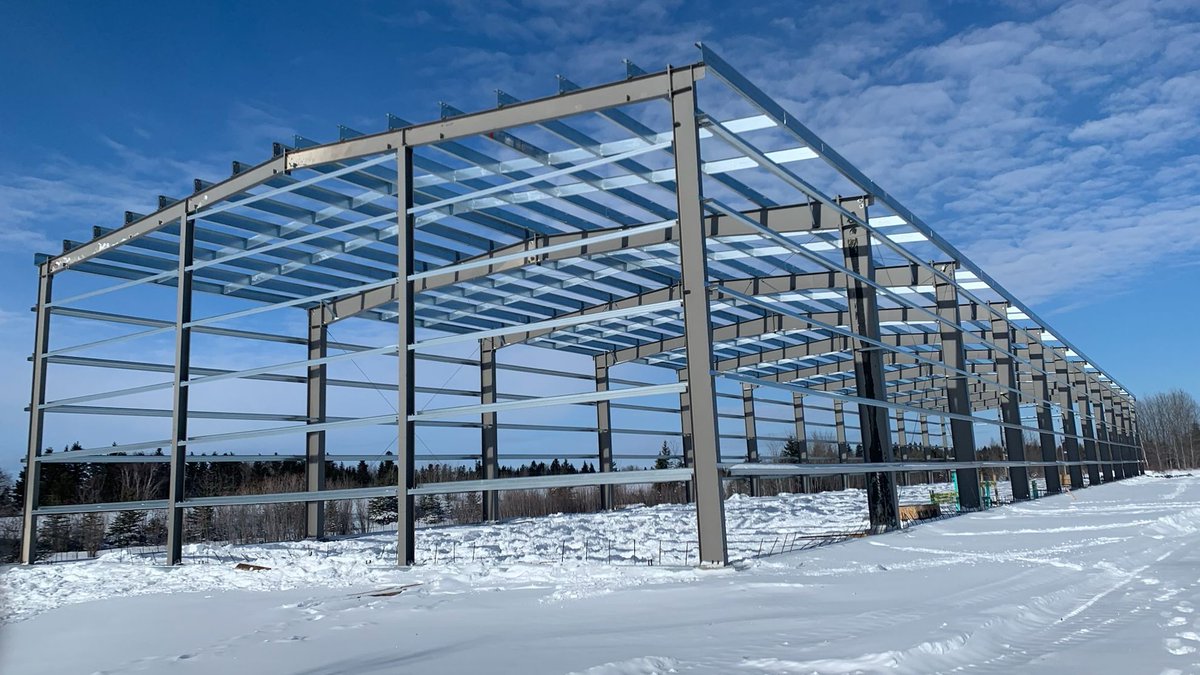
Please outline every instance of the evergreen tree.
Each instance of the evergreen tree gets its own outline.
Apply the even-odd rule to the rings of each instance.
[[[387,525],[397,522],[398,518],[397,497],[392,496],[390,497],[380,497],[370,499],[368,503],[368,517],[373,522],[382,525]]]
[[[90,557],[95,557],[103,545],[105,537],[105,525],[103,516],[98,513],[88,513],[83,515],[79,525],[79,535],[81,545]]]
[[[446,517],[446,509],[444,505],[437,495],[421,495],[418,505],[420,513],[420,519],[424,522],[431,524],[439,524],[445,521]]]
[[[68,516],[64,514],[54,514],[44,518],[38,533],[37,544],[39,559],[44,559],[55,553],[71,549],[70,532],[70,522]]]
[[[803,445],[795,435],[789,435],[779,455],[779,461],[783,463],[801,463],[803,459]]]
[[[108,527],[107,539],[110,546],[117,548],[124,548],[144,545],[146,540],[144,527],[145,511],[120,511]]]
[[[195,541],[212,541],[220,538],[216,531],[215,520],[215,513],[213,507],[198,507],[188,509],[186,517],[186,529],[191,538]]]
[[[672,453],[671,449],[667,441],[664,441],[654,464],[653,468],[657,470],[662,470],[672,468],[674,463],[670,456]]]

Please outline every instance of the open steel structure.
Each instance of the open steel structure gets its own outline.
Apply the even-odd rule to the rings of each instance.
[[[468,115],[443,104],[441,119],[416,125],[390,116],[387,130],[365,135],[343,127],[339,142],[279,144],[261,165],[234,164],[233,175],[181,199],[160,198],[160,209],[38,259],[39,279],[22,560],[34,561],[38,516],[129,509],[166,509],[168,562],[181,562],[185,508],[304,501],[309,536],[323,537],[325,501],[398,495],[398,563],[414,562],[414,495],[482,491],[484,518],[495,518],[498,491],[596,485],[607,508],[616,483],[687,482],[696,509],[700,558],[706,565],[727,563],[722,481],[835,474],[863,474],[873,531],[898,528],[897,474],[955,470],[963,509],[979,508],[979,470],[991,466],[1009,472],[1015,499],[1028,498],[1028,469],[1043,466],[1048,491],[1118,480],[1142,471],[1133,395],[946,241],[706,46],[698,63],[649,74],[628,63],[626,79],[584,89],[561,77],[557,95],[523,102],[501,92],[496,108]],[[593,437],[597,474],[499,478],[499,430],[556,429],[555,424],[501,424],[501,413],[552,406],[588,406],[596,422],[574,429]],[[38,504],[39,475],[46,462],[168,462],[171,476],[165,500],[49,506]],[[296,443],[294,454],[230,454],[220,461],[304,461],[307,490],[282,494],[193,496],[185,490],[188,465],[222,443],[272,437]],[[396,486],[325,490],[325,462],[365,458],[326,450],[327,435],[345,428],[391,426],[400,480]],[[43,426],[47,414],[143,416],[171,421],[166,435],[44,455]],[[672,415],[682,441],[682,469],[615,471],[614,436],[665,432],[614,427],[612,415],[621,410]],[[479,429],[479,444],[456,457],[482,466],[480,480],[416,485],[416,430],[423,426]],[[307,408],[284,413],[196,409],[189,394],[219,382],[269,381],[305,388]],[[832,411],[840,452],[835,464],[759,462],[763,420],[785,424],[805,446],[816,410]],[[264,366],[234,369],[193,365],[193,339],[202,337],[296,352]],[[390,391],[394,413],[358,417],[327,415],[327,396],[339,387]],[[587,391],[551,395],[503,394],[496,385],[499,370],[588,381]],[[578,373],[496,359],[503,348],[517,344],[590,358],[595,372]],[[105,382],[111,373],[159,373],[159,382],[48,399],[50,371],[74,382]],[[479,368],[478,389],[440,389],[417,381],[423,362]],[[50,343],[51,320],[123,326],[128,332],[63,346]],[[120,344],[127,350],[154,335],[174,339],[173,359],[99,358],[85,353]],[[335,362],[382,356],[392,365],[385,381],[333,379],[327,371]],[[352,318],[390,329],[381,346],[334,342],[330,325]],[[170,407],[105,406],[96,401],[153,392],[170,395]],[[976,432],[992,427],[1006,455],[985,462],[977,455]],[[904,457],[907,423],[925,447],[948,448],[938,460]],[[667,374],[655,383],[614,376],[613,370],[635,363]],[[256,422],[253,428],[197,434],[195,421]],[[192,310],[209,296],[240,305],[212,315]],[[418,396],[440,394],[464,400],[461,406],[417,406]],[[478,357],[447,356],[438,349],[459,342],[478,347]],[[63,277],[88,279],[65,298],[51,293]],[[848,452],[846,414],[857,414],[858,452]],[[166,305],[141,299],[152,288],[170,289]],[[722,454],[721,439],[744,441],[744,452]],[[738,419],[740,434],[722,433],[722,418]],[[718,410],[723,398],[738,399],[736,414]],[[1026,434],[1041,446],[1027,457]]]

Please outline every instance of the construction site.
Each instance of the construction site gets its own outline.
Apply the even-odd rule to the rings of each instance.
[[[753,497],[856,486],[865,489],[867,533],[884,533],[902,527],[901,490],[912,483],[947,484],[955,512],[978,511],[997,499],[996,479],[1013,502],[1117,481],[1144,473],[1134,396],[1119,381],[902,204],[711,49],[701,44],[697,62],[650,73],[629,62],[624,79],[584,88],[561,76],[552,96],[522,101],[500,91],[495,108],[468,113],[443,104],[440,119],[415,123],[389,115],[384,130],[341,129],[337,141],[278,143],[265,162],[233,164],[231,175],[215,182],[196,180],[192,194],[159,197],[159,209],[40,256],[20,560],[36,562],[39,518],[145,510],[165,513],[165,562],[182,563],[190,509],[261,504],[303,504],[305,538],[325,539],[331,503],[395,497],[397,566],[418,562],[417,498],[478,493],[481,522],[502,520],[504,496],[523,491],[587,488],[600,512],[624,505],[616,493],[626,486],[669,485],[695,513],[695,544],[684,564],[721,567],[731,560],[726,500],[733,491]],[[159,464],[169,471],[163,495],[130,501],[47,504],[38,496],[42,473],[50,464]],[[213,494],[189,471],[213,462],[303,464],[303,490],[258,494]],[[327,484],[330,465],[394,462],[394,484],[347,488]],[[97,430],[78,450],[46,453],[45,428],[65,424]],[[595,468],[568,474],[504,476],[503,466],[562,459]],[[417,480],[429,464],[467,466],[465,478]]]

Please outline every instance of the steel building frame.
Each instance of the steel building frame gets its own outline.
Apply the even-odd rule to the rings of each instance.
[[[161,199],[158,211],[97,232],[89,243],[66,242],[63,254],[40,256],[22,560],[33,561],[39,515],[132,509],[167,509],[169,563],[181,562],[185,508],[217,505],[306,503],[308,536],[324,536],[324,501],[395,495],[399,501],[398,564],[415,562],[414,495],[483,491],[484,518],[496,519],[499,491],[599,485],[604,509],[613,506],[612,485],[683,481],[696,505],[700,559],[705,565],[727,563],[722,481],[775,477],[862,474],[867,488],[871,528],[879,532],[899,527],[896,480],[899,473],[955,470],[963,509],[980,508],[979,469],[1006,468],[1017,499],[1028,498],[1028,468],[1044,467],[1050,493],[1060,491],[1059,467],[1067,468],[1072,489],[1142,472],[1134,397],[1112,377],[709,48],[700,44],[700,62],[649,74],[628,63],[627,79],[586,89],[560,77],[558,95],[524,102],[501,92],[495,109],[468,115],[443,104],[441,119],[417,125],[390,116],[387,131],[365,135],[343,127],[338,142],[277,144],[271,159],[252,167],[235,162],[232,176],[216,185],[196,180],[194,195]],[[40,467],[54,462],[164,462],[170,467],[166,500],[51,506],[39,504]],[[596,458],[598,474],[499,479],[500,429],[595,432],[597,452],[545,455]],[[325,462],[381,458],[377,455],[326,453],[329,431],[394,424],[400,481],[396,486],[332,490],[325,487]],[[196,461],[302,461],[305,466],[305,491],[264,495],[188,496],[187,465]],[[170,417],[170,437],[43,455],[43,429],[46,413]],[[188,395],[197,386],[233,380],[304,384],[307,409],[290,414],[193,410]],[[417,426],[479,428],[480,447],[451,457],[481,463],[480,480],[416,485]],[[192,337],[198,335],[305,348],[306,358],[240,370],[193,366]],[[49,366],[170,374],[170,381],[47,401]],[[680,436],[683,469],[615,471],[614,435]],[[336,418],[327,413],[328,392],[338,387],[394,392],[394,414]],[[499,361],[497,353],[515,343],[590,356],[595,368],[583,374]],[[167,320],[86,306],[155,286],[176,288],[173,317]],[[589,382],[587,392],[540,396],[502,393],[496,378],[500,370]],[[174,336],[172,364],[73,354],[154,335]],[[197,455],[215,442],[303,434],[302,454]],[[500,413],[551,406],[593,407],[595,426],[500,423]],[[64,347],[50,346],[53,317],[137,328],[135,332]],[[394,343],[376,346],[335,342],[329,326],[351,318],[395,325]],[[329,365],[377,356],[396,357],[395,383],[330,378]],[[417,363],[478,367],[479,389],[417,386]],[[762,424],[784,426],[800,440],[805,462],[761,463]],[[303,336],[227,326],[263,313],[293,307],[307,314]],[[836,464],[808,462],[815,413],[832,412],[839,452]],[[613,412],[678,415],[679,429],[614,427]],[[122,281],[59,299],[52,294],[52,283],[65,274]],[[171,391],[171,409],[93,405],[93,400]],[[188,421],[201,419],[286,423],[280,426],[195,435]],[[1006,456],[1002,461],[979,461],[975,436],[979,425],[997,427]],[[659,383],[615,377],[614,370],[632,362],[674,373]],[[245,301],[243,308],[207,317],[193,312],[194,301],[208,296]],[[418,408],[418,394],[476,398],[476,404]],[[930,417],[943,421],[938,445],[950,448],[951,459],[930,461]],[[925,458],[909,461],[907,422],[918,424]],[[478,358],[447,356],[437,349],[458,343],[479,345]],[[721,439],[745,440],[744,456],[722,456]],[[1026,458],[1024,433],[1039,437],[1041,456]],[[862,459],[852,460],[847,428],[856,429]],[[741,419],[740,433],[722,433],[721,419]],[[741,402],[737,413],[720,411],[725,399]],[[679,406],[635,400],[664,396]],[[170,448],[164,455],[132,454],[154,448]]]

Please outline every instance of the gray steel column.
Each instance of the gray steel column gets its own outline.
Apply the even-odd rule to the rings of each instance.
[[[690,400],[686,389],[679,394],[681,421],[681,440],[684,466],[690,468],[694,466],[694,450],[691,415],[690,410]],[[687,503],[692,503],[694,499],[693,481],[689,481],[684,484],[684,498]],[[682,383],[687,381],[687,369],[678,371],[678,378]]]
[[[923,460],[927,462],[931,460],[930,451],[931,453],[930,436],[928,418],[928,414],[922,413],[919,416]],[[927,470],[925,473],[927,484],[933,484],[933,472]]]
[[[36,307],[35,337],[32,358],[33,369],[26,466],[21,558],[23,565],[36,562],[37,522],[36,510],[39,504],[40,477],[44,422],[44,411],[41,407],[45,402],[48,364],[44,356],[48,349],[51,312],[48,306],[52,299],[53,278],[48,262],[39,266],[39,288]]]
[[[1072,374],[1073,393],[1079,406],[1081,433],[1083,437],[1083,452],[1088,478],[1089,485],[1097,485],[1102,482],[1098,451],[1097,447],[1094,423],[1094,415],[1090,402],[1086,376],[1082,371]]]
[[[305,468],[306,488],[309,492],[319,492],[325,490],[326,448],[326,433],[322,430],[306,433],[306,464]],[[308,366],[306,379],[307,393],[307,424],[325,423],[327,414],[327,366],[323,363]],[[309,311],[308,356],[310,360],[321,359],[327,357],[327,328],[323,319],[321,306]],[[306,538],[322,539],[325,535],[325,502],[315,501],[306,503]]]
[[[1041,400],[1035,404],[1042,458],[1042,462],[1055,462],[1059,461],[1053,425],[1053,415],[1049,401],[1051,397],[1049,378],[1041,371],[1049,368],[1045,355],[1045,348],[1038,335],[1037,339],[1031,339],[1028,345],[1029,355],[1033,370],[1032,375],[1035,393]],[[1058,466],[1046,466],[1043,471],[1046,482],[1046,494],[1059,494],[1062,490],[1060,475]]]
[[[894,472],[874,472],[865,475],[870,527],[876,533],[900,528],[897,482]],[[894,461],[887,407],[860,403],[858,409],[864,463],[886,463]],[[847,301],[850,327],[856,334],[877,342],[881,339],[876,288],[857,279],[847,279]],[[854,351],[856,392],[859,397],[887,403],[888,399],[880,348],[861,340]],[[851,220],[843,220],[841,229],[843,256],[846,267],[869,280],[875,280],[875,268],[871,248],[871,233]],[[843,204],[863,220],[867,219],[867,202],[861,199],[853,204]]]
[[[1098,380],[1092,379],[1089,385],[1093,407],[1096,433],[1098,454],[1103,482],[1108,483],[1115,480],[1112,464],[1111,446],[1109,444],[1109,435],[1107,403],[1102,393],[1100,384]]]
[[[608,473],[613,471],[611,413],[609,400],[597,401],[596,408],[598,436],[598,470],[602,473]],[[598,356],[595,360],[595,386],[597,392],[609,390],[609,368],[603,358]],[[611,510],[614,506],[612,485],[602,485],[600,489],[600,505],[602,510]]]
[[[809,463],[809,446],[807,440],[807,434],[805,417],[804,394],[793,392],[793,405],[795,429],[795,436],[800,447],[800,463]],[[811,486],[811,477],[806,475],[801,477],[801,485],[804,493],[810,492]]]
[[[1010,426],[1001,428],[1007,460],[1013,462],[1026,462],[1023,433],[1021,429],[1020,398],[1018,391],[1020,386],[1011,354],[1015,351],[1013,344],[1011,325],[1006,318],[992,317],[991,322],[991,341],[996,344],[995,361],[1001,399],[1000,411],[1001,421]],[[1028,470],[1024,467],[1010,467],[1008,471],[1014,500],[1028,500],[1030,496]],[[992,306],[1004,314],[1007,308],[1007,303],[994,303]]]
[[[1127,477],[1124,471],[1124,448],[1119,416],[1118,403],[1116,403],[1111,388],[1106,387],[1103,393],[1110,431],[1110,448],[1113,464],[1114,479],[1119,480]]]
[[[834,421],[837,447],[837,456],[836,458],[838,463],[846,463],[848,446],[847,437],[844,419],[844,405],[841,399],[834,399],[833,404]],[[845,491],[848,487],[848,475],[844,474],[840,474],[841,484],[841,489]]]
[[[396,299],[398,307],[397,331],[398,361],[397,413],[398,417],[397,463],[398,469],[397,496],[397,563],[401,566],[409,566],[415,563],[415,503],[409,489],[415,487],[415,426],[411,418],[415,411],[415,358],[411,345],[415,342],[413,310],[414,302],[414,287],[409,278],[414,272],[413,218],[409,212],[413,205],[412,178],[412,149],[406,142],[397,149],[397,175],[396,190],[398,206],[397,269]]]
[[[935,281],[936,304],[938,316],[954,325],[940,324],[942,342],[943,362],[949,367],[959,371],[967,369],[962,334],[958,327],[960,320],[959,306],[956,286],[938,277]],[[973,422],[964,419],[952,418],[950,424],[955,461],[977,462]],[[973,415],[968,394],[968,384],[966,376],[959,372],[948,372],[946,378],[947,409],[951,414],[969,416]],[[978,468],[956,469],[960,507],[972,511],[981,507]],[[946,276],[953,280],[957,263],[941,263],[936,266]]]
[[[498,479],[498,432],[496,412],[481,413],[481,466],[484,479]],[[496,384],[497,374],[495,353],[498,346],[494,338],[484,338],[479,341],[480,359],[480,404],[491,404],[497,402],[497,389]],[[482,496],[482,521],[493,522],[499,519],[499,492],[487,489]]]
[[[1137,409],[1136,400],[1131,398],[1129,401],[1130,418],[1132,441],[1136,446],[1134,450],[1135,456],[1137,463],[1136,475],[1145,475],[1146,465],[1144,450],[1141,443],[1141,438],[1137,420]]]
[[[184,533],[184,509],[181,504],[185,498],[186,440],[187,436],[189,387],[183,385],[189,378],[191,329],[185,325],[192,321],[192,271],[188,268],[192,265],[194,256],[194,221],[186,217],[180,218],[176,315],[175,328],[176,333],[173,392],[172,430],[168,492],[167,525],[167,565],[181,564]]]
[[[706,239],[703,220],[700,146],[696,116],[695,75],[692,66],[672,72],[671,94],[678,222],[680,234],[679,242],[690,416],[695,460],[693,479],[695,490],[700,560],[702,564],[726,565],[728,560],[724,515],[723,491],[718,468],[720,447],[715,387],[712,371],[712,330],[707,286],[708,280]]]
[[[897,443],[895,453],[899,453],[899,457],[893,457],[898,461],[904,462],[908,460],[907,441],[907,436],[905,426],[905,413],[901,410],[895,410],[896,433]],[[907,486],[909,483],[909,476],[908,471],[898,475],[899,482]]]
[[[1061,413],[1064,432],[1063,448],[1068,462],[1073,463],[1068,469],[1072,490],[1084,487],[1083,474],[1083,468],[1077,463],[1081,461],[1079,441],[1076,437],[1079,433],[1071,393],[1069,367],[1064,355],[1061,359],[1055,352],[1051,351],[1054,361],[1054,369],[1056,376],[1055,392]]]
[[[742,388],[743,415],[746,447],[746,462],[751,463],[759,463],[759,453],[753,395],[755,386],[744,382]],[[750,477],[749,482],[750,496],[760,496],[760,480],[756,477]]]

